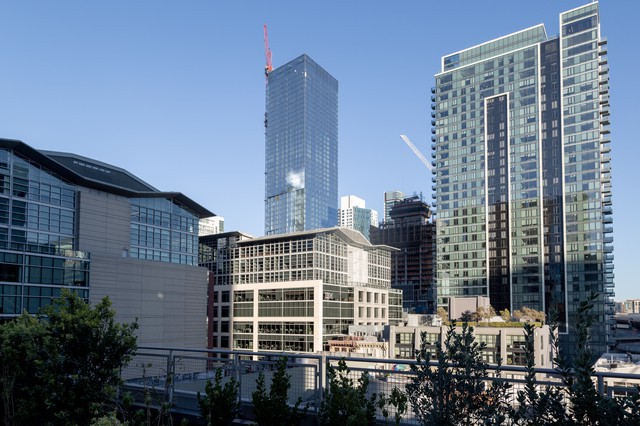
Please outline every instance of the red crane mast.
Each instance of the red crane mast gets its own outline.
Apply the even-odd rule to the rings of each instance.
[[[268,37],[267,26],[268,25],[264,24],[264,40],[265,56],[266,60],[265,71],[265,76],[266,76],[273,70],[272,59],[272,55],[271,51],[269,47]]]

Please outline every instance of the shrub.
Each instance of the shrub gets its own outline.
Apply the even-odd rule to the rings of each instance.
[[[288,391],[291,386],[290,377],[286,372],[287,366],[287,357],[281,357],[276,364],[276,370],[273,375],[272,382],[269,391],[267,392],[264,372],[260,372],[257,382],[257,387],[256,391],[252,393],[252,399],[255,419],[258,424],[263,426],[286,425],[294,425],[299,424],[306,412],[306,408],[301,412],[299,408],[302,401],[300,397],[292,407],[288,404]]]
[[[232,424],[239,410],[240,403],[238,398],[239,388],[239,384],[233,376],[222,386],[222,369],[218,368],[215,373],[214,383],[208,380],[205,386],[205,396],[201,397],[200,391],[197,395],[198,404],[201,416],[206,422],[208,426],[224,426]]]
[[[320,424],[331,426],[367,426],[375,424],[376,408],[376,393],[367,399],[367,390],[369,382],[368,374],[362,373],[356,384],[349,376],[350,372],[344,359],[340,359],[337,368],[328,364],[329,387],[322,402],[319,413]]]

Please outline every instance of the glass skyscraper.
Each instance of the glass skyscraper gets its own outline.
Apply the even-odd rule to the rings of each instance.
[[[592,290],[600,295],[594,310],[596,317],[593,335],[597,352],[607,348],[607,322],[612,309],[613,284],[608,75],[606,40],[601,37],[598,4],[594,2],[560,14],[560,36],[548,37],[542,24],[443,57],[432,96],[432,118],[437,188],[437,278],[439,303],[445,305],[449,297],[473,295],[488,296],[494,308],[515,310],[525,307],[559,314],[561,337],[570,353],[574,342],[575,310]]]
[[[304,53],[303,55],[268,73],[267,78],[265,124],[265,234],[270,235],[332,227],[338,223],[338,81]]]

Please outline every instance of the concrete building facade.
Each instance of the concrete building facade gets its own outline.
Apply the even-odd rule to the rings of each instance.
[[[390,288],[390,247],[371,245],[360,233],[344,228],[330,228],[319,230],[239,240],[225,247],[219,246],[213,262],[208,265],[214,275],[213,298],[216,302],[213,321],[217,322],[215,343],[219,348],[295,352],[316,352],[328,349],[328,341],[347,334],[349,325],[382,325],[398,323],[401,319],[401,293]]]
[[[59,295],[62,288],[75,290],[92,304],[107,296],[111,299],[118,322],[139,322],[138,344],[203,348],[206,343],[206,270],[197,266],[197,237],[198,219],[212,213],[180,193],[159,191],[123,169],[74,154],[36,150],[19,141],[0,139],[1,172],[5,190],[0,196],[0,205],[7,206],[4,223],[0,218],[0,236],[6,236],[0,247],[0,254],[8,265],[14,265],[22,271],[13,277],[5,273],[0,282],[3,298],[3,316],[15,316],[25,310],[33,313]],[[15,267],[3,266],[6,271]]]

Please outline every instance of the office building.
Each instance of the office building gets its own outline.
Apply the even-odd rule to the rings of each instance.
[[[272,235],[331,227],[336,226],[338,207],[338,81],[305,54],[267,74],[265,125],[265,235]]]
[[[237,242],[248,239],[255,238],[251,235],[246,233],[236,231],[204,235],[199,237],[199,265],[208,269],[207,303],[207,348],[220,347],[228,347],[228,341],[221,341],[220,331],[221,333],[220,322],[218,319],[218,306],[221,301],[219,298],[220,294],[215,287],[215,279],[216,273],[220,275],[229,274],[224,268],[228,266],[232,249],[237,247]],[[215,269],[218,267],[222,268],[219,270]],[[228,333],[228,328],[224,332]]]
[[[414,313],[435,313],[437,297],[435,282],[435,225],[430,221],[431,213],[430,206],[416,196],[395,202],[390,211],[390,220],[384,222],[377,228],[371,227],[371,243],[376,244],[382,244],[391,246],[399,250],[392,252],[391,271],[391,286],[396,289],[401,290],[403,295],[403,310]]]
[[[365,201],[362,199],[353,195],[341,197],[341,202],[338,217],[338,226],[356,230],[362,233],[368,241],[370,237],[370,226],[378,227],[378,215],[377,211],[371,209],[367,209]]]
[[[215,299],[214,314],[214,348],[287,352],[318,352],[329,348],[328,341],[346,334],[350,325],[378,325],[397,324],[401,319],[401,292],[390,288],[390,247],[372,245],[359,233],[349,229],[335,227],[326,229],[253,238],[235,235],[232,242],[210,243],[218,247],[212,262],[202,259],[214,275],[211,299]],[[227,238],[224,234],[207,238]]]
[[[592,334],[596,351],[605,352],[613,291],[608,73],[606,39],[601,37],[598,3],[594,2],[560,14],[560,36],[549,37],[541,24],[443,57],[432,96],[432,140],[435,144],[437,179],[437,279],[439,302],[444,306],[450,296],[488,296],[496,310],[526,307],[559,314],[561,338],[569,354],[575,345],[575,313],[579,304],[593,290],[600,295],[593,312],[596,317]]]
[[[401,201],[405,198],[405,194],[400,191],[386,191],[384,194],[384,214],[383,221],[388,223],[391,219],[390,214],[391,209],[395,203]]]
[[[206,269],[197,266],[197,249],[198,219],[214,214],[180,193],[159,191],[127,171],[105,163],[73,154],[37,150],[17,140],[0,139],[0,259],[0,294],[1,318],[14,317],[24,311],[35,313],[66,288],[74,290],[94,304],[106,296],[110,297],[118,322],[139,322],[138,344],[189,347],[203,347],[206,343]]]

